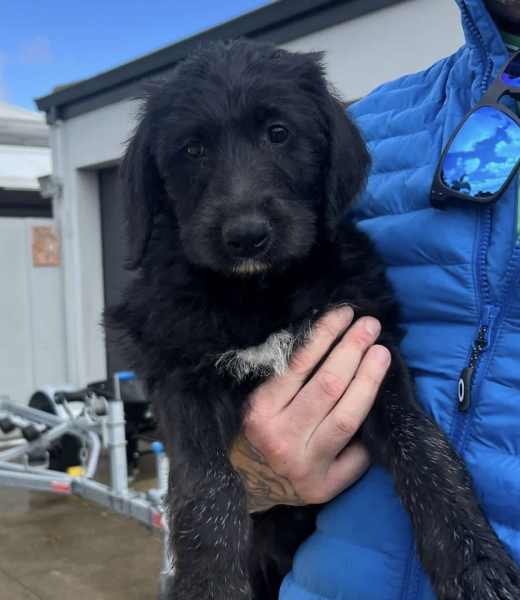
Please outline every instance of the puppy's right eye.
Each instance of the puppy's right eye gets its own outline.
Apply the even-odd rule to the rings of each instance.
[[[206,151],[204,145],[199,141],[192,141],[185,146],[184,150],[187,155],[191,158],[200,158],[204,156]]]
[[[276,144],[281,144],[285,142],[289,136],[289,132],[287,128],[281,125],[274,125],[269,128],[268,133],[271,143]]]

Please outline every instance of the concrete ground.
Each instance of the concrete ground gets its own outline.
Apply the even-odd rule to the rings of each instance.
[[[0,600],[156,600],[162,552],[162,540],[157,532],[148,531],[144,525],[109,512],[100,507],[75,497],[63,497],[17,490],[0,489]],[[154,481],[139,481],[138,488],[153,487]]]

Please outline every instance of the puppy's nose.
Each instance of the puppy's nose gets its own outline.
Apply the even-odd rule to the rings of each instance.
[[[270,245],[271,241],[271,228],[269,224],[266,220],[258,218],[240,218],[227,223],[224,227],[222,233],[225,246],[230,255],[237,258],[252,258],[257,257],[266,252]]]

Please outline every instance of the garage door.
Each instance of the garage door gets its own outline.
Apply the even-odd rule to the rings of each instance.
[[[119,183],[117,167],[99,170],[103,254],[104,292],[105,306],[113,305],[121,300],[123,291],[132,278],[132,273],[124,268],[127,250],[124,226],[124,205]],[[107,372],[109,376],[119,370],[128,370],[128,365],[122,356],[114,337],[108,331],[106,339],[107,361]]]

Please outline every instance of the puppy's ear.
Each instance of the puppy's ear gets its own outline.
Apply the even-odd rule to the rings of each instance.
[[[370,166],[370,157],[365,143],[358,129],[347,115],[345,105],[333,93],[329,93],[326,105],[326,118],[329,141],[329,156],[328,171],[326,177],[326,195],[325,218],[327,230],[331,239],[335,237],[337,226],[347,209],[361,190],[366,180]]]
[[[162,188],[162,182],[150,149],[149,128],[145,118],[142,118],[129,142],[120,167],[120,179],[122,183],[122,191],[126,206],[126,222],[128,246],[128,254],[126,268],[132,270],[139,267],[145,254],[152,231],[154,214],[157,210]]]

